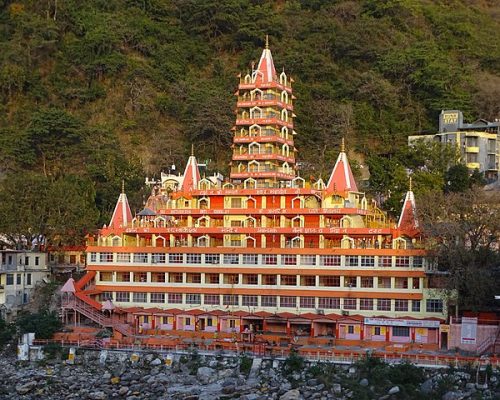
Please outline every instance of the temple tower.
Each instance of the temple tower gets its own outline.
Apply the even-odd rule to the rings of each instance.
[[[277,75],[267,37],[266,44],[256,69],[252,68],[252,72],[241,78],[236,95],[238,95],[236,117],[236,124],[234,128],[233,149],[230,179],[235,186],[246,188],[256,188],[289,187],[291,180],[295,178],[295,154],[293,120],[295,116],[293,112],[293,98],[291,84],[292,80],[283,72]]]

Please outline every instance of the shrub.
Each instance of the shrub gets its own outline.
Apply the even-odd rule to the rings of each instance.
[[[252,365],[253,361],[254,360],[246,355],[242,355],[240,358],[239,369],[241,374],[248,375],[250,372]]]

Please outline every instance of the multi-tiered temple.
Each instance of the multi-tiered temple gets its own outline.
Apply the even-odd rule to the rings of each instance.
[[[296,150],[294,142],[292,79],[284,73],[277,74],[270,50],[266,45],[256,69],[241,79],[238,89],[236,124],[234,128],[230,179],[224,180],[221,176],[201,177],[194,153],[190,156],[183,175],[162,174],[161,180],[155,183],[146,207],[134,216],[130,209],[125,193],[120,194],[110,225],[100,230],[97,237],[88,243],[87,276],[75,285],[70,281],[63,291],[72,298],[75,292],[77,301],[67,303],[66,316],[82,314],[97,321],[96,310],[120,310],[121,323],[109,318],[98,322],[108,325],[125,334],[146,332],[160,334],[174,330],[234,332],[259,332],[276,334],[385,342],[408,342],[438,344],[440,321],[444,321],[446,310],[439,290],[429,288],[427,273],[429,269],[415,213],[415,203],[411,189],[407,194],[399,222],[394,222],[358,189],[343,144],[328,181],[307,182],[296,174]]]

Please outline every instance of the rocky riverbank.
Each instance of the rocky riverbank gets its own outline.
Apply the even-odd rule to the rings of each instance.
[[[143,353],[134,355],[124,352],[118,352],[78,351],[74,365],[70,365],[56,357],[36,362],[17,362],[14,356],[1,356],[0,361],[0,399],[76,399],[95,400],[118,399],[134,400],[143,399],[168,399],[199,400],[221,399],[262,400],[266,399],[283,400],[316,399],[320,400],[339,399],[372,399],[381,400],[404,399],[438,399],[442,400],[473,399],[500,399],[499,372],[490,368],[479,372],[472,368],[461,370],[427,370],[407,365],[391,366],[369,358],[362,362],[349,366],[307,363],[299,357],[293,356],[285,360],[252,359],[248,357],[202,356],[194,351],[188,354],[168,357],[164,354]]]

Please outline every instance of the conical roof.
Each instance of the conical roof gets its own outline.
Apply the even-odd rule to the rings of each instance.
[[[123,227],[127,226],[128,223],[132,221],[132,215],[131,211],[126,194],[122,191],[118,199],[110,222],[109,227],[113,228]]]
[[[397,227],[400,229],[413,230],[418,228],[419,226],[416,213],[416,206],[414,194],[411,189],[407,191],[405,198],[403,206]]]
[[[197,161],[193,153],[189,158],[184,172],[182,184],[180,191],[184,192],[189,192],[197,189],[200,179],[200,175]]]
[[[76,291],[75,286],[75,282],[73,278],[69,278],[66,282],[61,289],[61,292],[64,293],[75,293]]]
[[[263,51],[256,70],[254,71],[255,77],[255,83],[268,83],[273,81],[277,79],[277,75],[272,56],[271,51],[268,46],[268,40],[266,36],[266,46]]]
[[[335,193],[333,192],[344,193],[350,191],[357,192],[358,190],[357,185],[354,178],[344,147],[344,141],[342,138],[342,147],[330,177],[328,181],[327,186],[326,192],[329,193]]]

